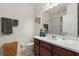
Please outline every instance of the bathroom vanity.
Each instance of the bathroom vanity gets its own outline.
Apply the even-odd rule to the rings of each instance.
[[[76,41],[70,40],[74,42],[71,43],[66,43],[63,41],[64,42],[57,40],[52,39],[48,39],[44,37],[42,37],[34,36],[34,54],[37,56],[79,56],[79,41]]]

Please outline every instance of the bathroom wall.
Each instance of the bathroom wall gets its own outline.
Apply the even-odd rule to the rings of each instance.
[[[42,15],[42,24],[48,24],[48,32],[50,32],[50,27],[51,25],[50,20],[52,16],[50,13],[46,12],[45,11]],[[43,28],[43,25],[42,26]]]
[[[41,23],[40,24],[36,23],[35,24],[34,34],[37,35],[39,35],[40,29],[41,28],[44,26],[41,24],[49,24],[49,22],[51,15],[47,13],[44,12],[46,11],[51,7],[47,4],[49,3],[38,3],[40,4],[36,4],[35,9],[35,16],[37,17],[41,17]]]
[[[35,17],[41,17],[41,23],[40,24],[36,23],[35,24],[34,35],[39,35],[40,29],[41,27],[42,29],[42,14],[44,10],[45,10],[47,5],[45,4],[47,3],[39,3],[35,5]]]
[[[26,3],[28,4],[22,3],[1,3],[0,6],[0,17],[6,17],[16,19],[20,20],[19,21],[19,25],[17,27],[13,27],[13,34],[9,35],[4,35],[0,36],[0,43],[2,43],[6,41],[7,43],[7,41],[11,41],[16,40],[20,42],[18,43],[24,43],[25,44],[30,41],[33,40],[34,30],[34,7],[30,4]]]

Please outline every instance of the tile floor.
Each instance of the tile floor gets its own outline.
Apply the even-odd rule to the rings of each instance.
[[[26,49],[20,49],[17,54],[17,56],[34,56],[34,55],[33,51],[29,51]]]

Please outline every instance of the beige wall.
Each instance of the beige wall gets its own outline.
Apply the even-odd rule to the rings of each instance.
[[[34,30],[34,9],[32,5],[31,4],[17,3],[9,3],[11,4],[7,3],[3,3],[5,4],[1,3],[0,6],[0,17],[6,17],[16,19],[20,20],[19,21],[19,25],[17,27],[13,27],[13,34],[9,35],[6,35],[0,36],[0,43],[3,43],[4,41],[11,40],[18,40],[20,44],[21,43],[24,43],[25,44],[30,41],[33,40]]]

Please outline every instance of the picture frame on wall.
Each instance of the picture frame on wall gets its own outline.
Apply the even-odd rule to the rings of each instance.
[[[18,26],[18,20],[17,19],[13,19],[13,25],[14,27]]]

